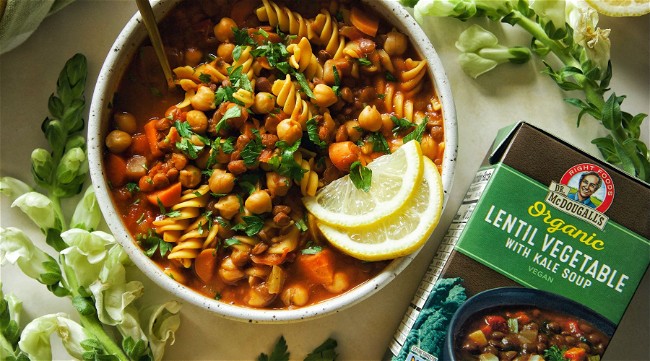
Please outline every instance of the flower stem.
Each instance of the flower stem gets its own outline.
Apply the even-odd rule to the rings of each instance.
[[[121,347],[116,344],[111,337],[108,336],[95,313],[94,315],[88,316],[80,315],[81,324],[89,334],[90,334],[103,345],[104,349],[108,355],[114,355],[119,361],[130,361],[129,357],[122,351]]]

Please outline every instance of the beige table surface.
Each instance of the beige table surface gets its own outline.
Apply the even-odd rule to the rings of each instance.
[[[175,345],[168,348],[166,360],[252,360],[261,352],[269,353],[280,334],[285,336],[293,359],[300,359],[328,337],[336,338],[341,360],[378,360],[384,352],[442,236],[497,130],[518,120],[525,120],[555,134],[594,155],[599,154],[589,140],[604,134],[594,121],[585,119],[579,130],[575,125],[577,111],[562,101],[563,94],[549,78],[540,74],[541,62],[536,60],[521,66],[506,65],[475,81],[463,74],[456,60],[458,54],[453,45],[459,34],[467,25],[452,19],[431,19],[425,29],[441,58],[451,82],[458,115],[459,137],[459,155],[454,186],[440,225],[428,243],[410,266],[389,285],[364,301],[344,311],[320,319],[293,324],[258,325],[227,320],[188,304],[182,309],[182,323]],[[89,68],[87,102],[91,99],[93,86],[103,61],[118,33],[136,11],[135,1],[126,0],[79,0],[47,19],[25,44],[0,57],[0,175],[19,177],[31,182],[29,161],[32,148],[46,145],[39,126],[47,114],[47,99],[54,90],[58,73],[66,60],[78,51],[87,56]],[[616,19],[601,17],[601,25],[612,29],[612,59],[614,74],[611,85],[618,95],[625,94],[624,110],[633,113],[650,113],[650,15],[639,18]],[[605,356],[605,360],[650,360],[649,338],[650,280],[647,273]],[[1,271],[4,291],[13,293],[23,300],[26,316],[30,318],[53,312],[75,313],[68,301],[54,298],[39,284],[25,277],[14,266],[4,266]],[[28,228],[29,224],[25,217],[9,207],[8,200],[1,198],[0,225]],[[136,270],[132,269],[131,276],[145,283],[144,302],[154,302],[171,297]],[[513,45],[518,41],[528,44],[526,36],[508,25],[491,28]],[[650,130],[646,120],[643,132],[647,143]],[[29,228],[34,240],[40,236],[36,230]],[[59,353],[56,358],[67,359],[67,355]]]

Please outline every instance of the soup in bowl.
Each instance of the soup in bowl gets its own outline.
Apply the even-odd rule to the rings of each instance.
[[[316,1],[312,2],[251,0],[235,2],[216,0],[210,1],[160,1],[154,5],[166,54],[174,71],[175,86],[169,89],[140,20],[135,16],[119,36],[102,69],[92,103],[89,125],[89,156],[93,183],[108,225],[139,268],[154,281],[181,298],[233,319],[260,322],[291,321],[329,314],[364,299],[389,282],[416,256],[367,263],[333,248],[319,232],[314,218],[300,201],[350,172],[351,163],[368,164],[378,157],[398,150],[406,138],[418,140],[423,155],[431,159],[442,175],[444,189],[448,192],[455,167],[456,143],[455,114],[446,76],[431,44],[406,11],[392,1]]]

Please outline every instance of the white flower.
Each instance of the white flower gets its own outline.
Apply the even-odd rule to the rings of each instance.
[[[597,26],[599,20],[597,11],[591,7],[582,0],[568,0],[566,8],[566,21],[573,30],[573,36],[574,42],[584,48],[589,59],[602,71],[606,70],[609,63],[611,43],[609,37],[610,29],[602,29]]]
[[[52,360],[50,337],[55,332],[61,339],[64,347],[71,356],[77,359],[83,359],[84,348],[80,345],[84,340],[91,339],[81,325],[69,319],[68,315],[61,313],[42,316],[37,318],[25,326],[20,338],[19,345],[20,349],[26,353],[33,360]]]
[[[565,9],[566,5],[564,0],[530,0],[529,3],[530,8],[534,10],[537,15],[541,16],[546,18],[552,22],[556,29],[563,29],[565,25]]]
[[[60,224],[58,225],[52,201],[46,196],[37,192],[27,192],[18,197],[12,204],[12,207],[19,207],[39,228],[45,232],[49,229],[54,228],[59,228]]]
[[[53,271],[47,267],[48,264],[55,265],[56,261],[50,256],[39,248],[35,246],[29,237],[21,230],[13,227],[3,228],[0,227],[0,264],[4,264],[8,262],[12,264],[17,264],[23,273],[28,276],[41,282],[43,281],[42,276]]]

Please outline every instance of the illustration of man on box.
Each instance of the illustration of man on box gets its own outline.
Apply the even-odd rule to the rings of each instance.
[[[568,194],[568,198],[579,202],[595,209],[598,206],[591,200],[591,196],[601,187],[602,181],[599,175],[595,172],[585,172],[581,174],[576,192],[570,193]]]

